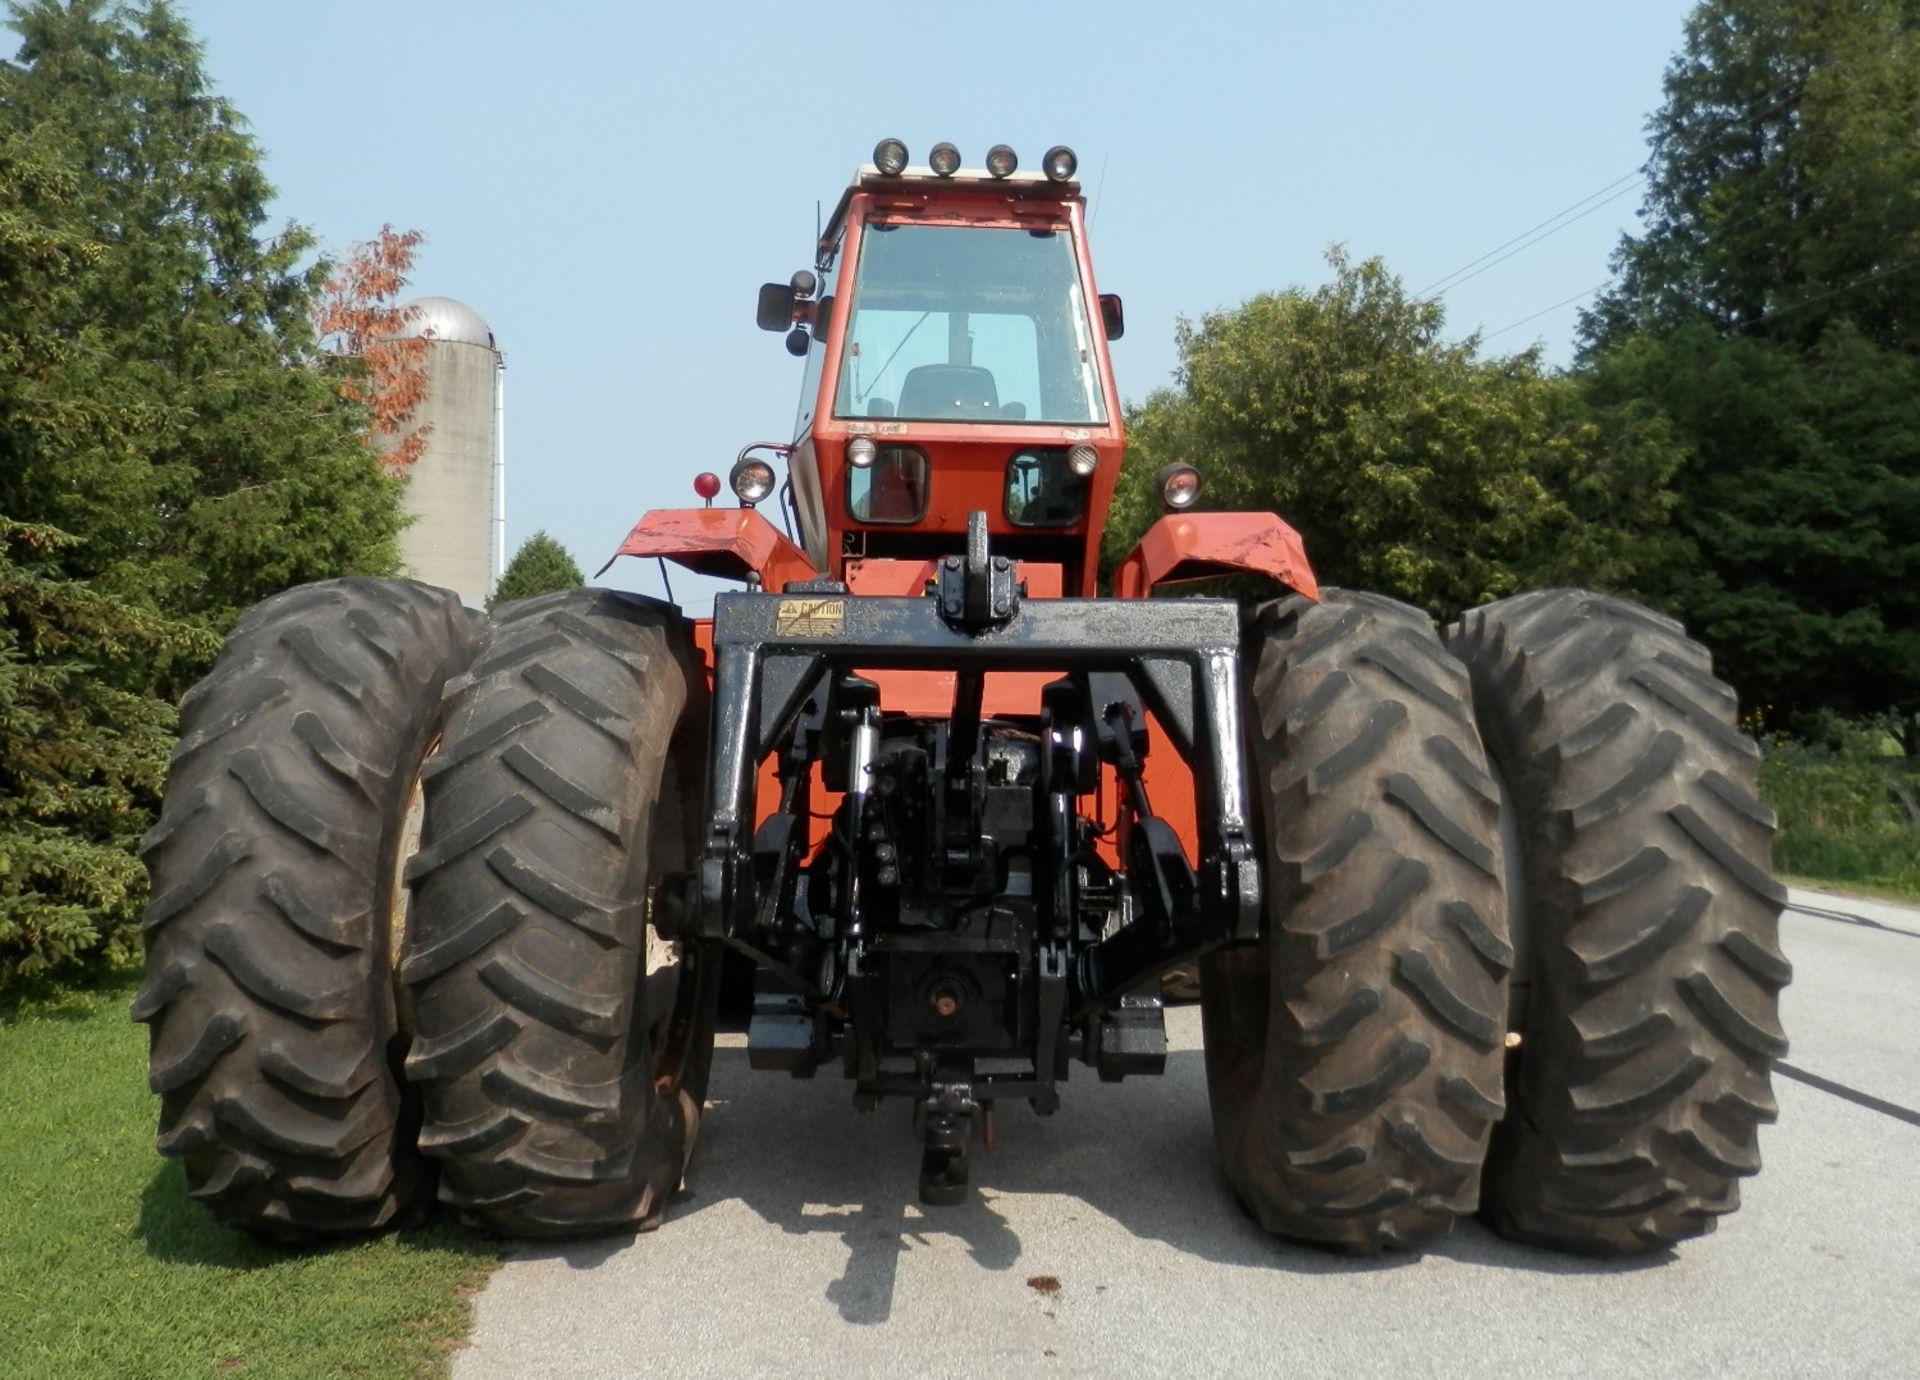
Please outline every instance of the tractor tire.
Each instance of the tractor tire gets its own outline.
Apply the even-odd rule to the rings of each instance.
[[[1786,1049],[1777,999],[1791,972],[1777,940],[1784,891],[1767,871],[1773,818],[1756,797],[1759,750],[1737,727],[1735,692],[1712,676],[1711,657],[1672,620],[1620,600],[1574,589],[1515,596],[1470,612],[1448,632],[1451,649],[1470,667],[1483,734],[1511,794],[1524,874],[1526,998],[1522,1040],[1508,1068],[1512,1113],[1496,1134],[1483,1192],[1488,1215],[1502,1235],[1567,1251],[1611,1255],[1659,1250],[1708,1231],[1738,1204],[1738,1179],[1758,1171],[1757,1126],[1776,1117],[1769,1067]]]
[[[1244,1206],[1271,1232],[1352,1253],[1419,1247],[1473,1209],[1490,1132],[1501,1113],[1508,946],[1497,794],[1473,719],[1466,674],[1444,651],[1426,614],[1380,596],[1327,589],[1319,603],[1294,595],[1264,606],[1250,627],[1248,648],[1253,817],[1264,841],[1267,928],[1260,944],[1210,954],[1202,968],[1203,1029],[1213,1123],[1223,1167]]]
[[[717,949],[664,943],[650,921],[662,873],[691,871],[699,848],[708,701],[705,678],[681,618],[663,605],[616,591],[577,588],[498,609],[485,649],[469,674],[449,686],[442,752],[427,766],[424,845],[410,868],[416,907],[402,976],[413,1002],[417,1035],[406,1069],[425,1097],[421,1150],[442,1162],[440,1198],[486,1228],[511,1236],[570,1237],[656,1224],[685,1171],[700,1121],[712,1049],[722,956]]]
[[[398,876],[417,768],[433,734],[444,682],[471,659],[478,623],[450,592],[399,580],[342,579],[298,587],[257,605],[238,623],[212,671],[184,697],[163,810],[141,846],[153,885],[144,923],[147,977],[133,1004],[133,1017],[150,1025],[150,1087],[161,1096],[159,1151],[184,1161],[188,1190],[222,1223],[277,1242],[296,1243],[375,1230],[430,1204],[430,1174],[413,1147],[419,1112],[400,1075],[401,1033],[392,979],[393,929],[404,921]]]

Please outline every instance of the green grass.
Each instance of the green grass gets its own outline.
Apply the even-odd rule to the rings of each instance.
[[[123,979],[35,1003],[0,1019],[0,1375],[65,1380],[87,1377],[384,1377],[441,1375],[470,1325],[470,1297],[498,1262],[498,1250],[484,1238],[447,1225],[402,1232],[358,1243],[289,1255],[220,1228],[186,1194],[180,1167],[154,1153],[156,1102],[145,1089],[145,1030],[127,1019],[132,983]]]
[[[1897,900],[1920,901],[1920,836],[1889,784],[1904,777],[1904,764],[1869,749],[1873,745],[1851,741],[1834,750],[1782,741],[1768,743],[1762,771],[1762,793],[1780,821],[1773,849],[1774,869],[1806,885],[1856,891]],[[1920,781],[1907,788],[1911,796]]]
[[[1779,881],[1790,886],[1818,890],[1837,895],[1907,904],[1920,903],[1920,886],[1878,885],[1864,882],[1844,881],[1786,872],[1778,872]]]

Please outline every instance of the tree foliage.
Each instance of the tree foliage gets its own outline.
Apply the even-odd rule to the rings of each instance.
[[[135,948],[146,879],[133,848],[156,814],[176,722],[171,704],[146,689],[155,672],[173,661],[210,657],[218,640],[57,573],[58,557],[75,539],[52,529],[0,519],[0,986],[95,955],[122,957]]]
[[[14,8],[12,23],[23,39],[17,61],[0,65],[0,128],[31,133],[43,158],[73,180],[59,207],[40,206],[50,232],[73,234],[98,246],[98,259],[42,300],[27,330],[85,342],[39,384],[40,423],[9,439],[10,461],[0,475],[0,512],[45,523],[84,539],[62,555],[69,572],[220,628],[247,606],[289,584],[348,571],[383,574],[397,563],[399,491],[365,443],[366,409],[342,401],[319,371],[309,311],[326,265],[306,266],[313,238],[299,227],[263,235],[271,189],[243,120],[211,90],[187,25],[164,3],[109,9],[98,0],[36,0]],[[94,424],[72,428],[54,419],[60,408],[87,410]]]
[[[1920,259],[1920,3],[1898,0],[1832,5],[1813,0],[1704,0],[1688,22],[1685,47],[1667,71],[1665,103],[1653,119],[1645,231],[1618,249],[1619,282],[1583,321],[1585,376],[1597,400],[1649,404],[1672,422],[1688,456],[1674,477],[1676,526],[1690,553],[1648,591],[1686,620],[1713,648],[1720,667],[1771,725],[1804,727],[1825,712],[1896,715],[1914,752],[1920,745]]]
[[[412,425],[414,411],[427,398],[429,382],[426,366],[427,338],[402,334],[413,311],[397,304],[424,235],[416,230],[396,233],[388,224],[374,240],[356,245],[331,272],[313,313],[315,331],[333,352],[336,381],[342,396],[369,409],[368,444],[378,446],[388,474],[404,475],[424,453],[432,427]]]
[[[1582,321],[1589,352],[1641,333],[1660,335],[1694,325],[1812,347],[1840,320],[1877,345],[1920,349],[1920,138],[1920,5],[1913,0],[1703,0],[1687,22],[1684,47],[1667,69],[1664,104],[1652,119],[1643,234],[1625,239],[1615,257],[1620,280]]]
[[[1579,389],[1547,373],[1534,353],[1480,360],[1473,340],[1449,342],[1440,303],[1414,300],[1377,259],[1354,263],[1337,248],[1328,255],[1334,279],[1318,288],[1267,294],[1180,328],[1180,387],[1153,395],[1129,417],[1130,451],[1103,554],[1117,560],[1155,513],[1150,477],[1168,460],[1189,460],[1203,471],[1209,508],[1274,510],[1299,529],[1322,582],[1392,593],[1443,615],[1541,583],[1566,580],[1623,588],[1658,555],[1665,508],[1662,485],[1678,458],[1659,419],[1631,400],[1596,411]]]
[[[386,573],[396,562],[400,491],[367,443],[368,407],[342,398],[322,369],[309,315],[326,266],[304,267],[311,239],[299,228],[263,235],[270,190],[238,115],[209,88],[187,26],[163,3],[110,9],[98,0],[15,5],[10,20],[23,41],[16,61],[0,62],[0,984],[128,949],[146,884],[132,848],[153,816],[173,736],[172,698],[210,663],[226,625],[244,608],[291,583],[349,572]]]
[[[496,588],[486,603],[489,611],[502,604],[546,593],[579,587],[584,583],[582,572],[565,548],[543,530],[539,530],[525,540],[508,563]]]

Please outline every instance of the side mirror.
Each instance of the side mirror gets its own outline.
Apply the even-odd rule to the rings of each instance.
[[[1119,340],[1124,334],[1124,311],[1121,297],[1116,294],[1101,294],[1098,299],[1103,323],[1108,340]],[[765,289],[763,289],[763,304],[765,300]]]
[[[795,293],[791,284],[768,283],[761,286],[758,297],[756,319],[758,328],[769,331],[786,331],[793,324]]]

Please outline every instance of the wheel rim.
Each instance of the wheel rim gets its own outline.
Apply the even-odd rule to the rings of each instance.
[[[410,1038],[412,1034],[412,1011],[400,974],[409,935],[413,899],[406,875],[407,867],[420,850],[423,835],[425,802],[424,777],[426,764],[438,754],[443,738],[436,732],[413,770],[400,819],[387,884],[386,926],[387,978],[391,988],[396,1031]]]
[[[708,945],[687,943],[663,932],[655,923],[656,906],[669,861],[686,865],[693,855],[698,828],[692,812],[671,808],[685,800],[679,784],[688,778],[687,759],[694,749],[678,740],[668,754],[657,802],[648,828],[645,945],[640,988],[643,1021],[654,1085],[661,1093],[671,1095],[682,1080],[701,1028],[699,1016],[705,997],[705,975],[713,965],[707,955]]]

